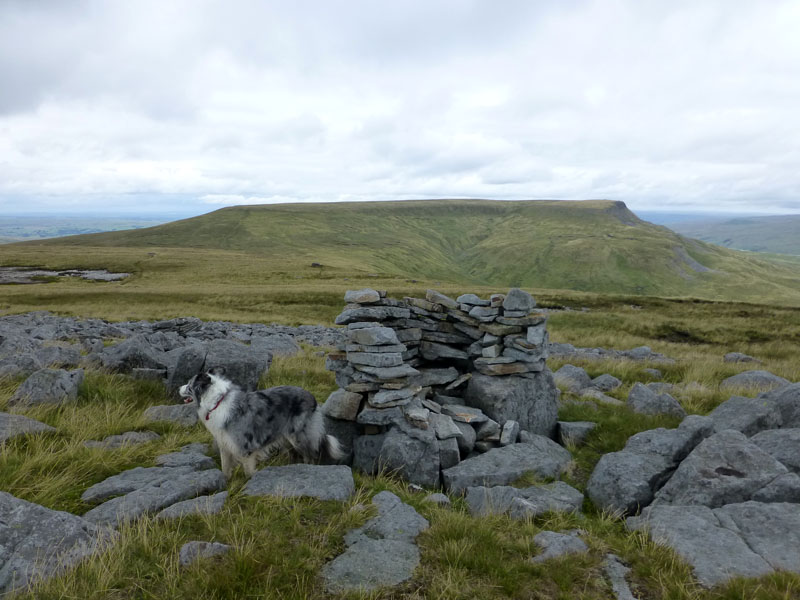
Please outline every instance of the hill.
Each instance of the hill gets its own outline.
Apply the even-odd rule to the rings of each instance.
[[[533,201],[439,200],[430,201],[244,206],[225,208],[208,214],[150,228],[76,236],[38,242],[41,248],[176,248],[239,252],[286,262],[315,262],[334,268],[475,285],[577,290],[590,292],[668,296],[690,296],[713,299],[762,300],[797,303],[800,298],[800,270],[791,265],[772,262],[683,237],[666,228],[641,221],[620,201]]]
[[[670,228],[683,235],[730,248],[760,252],[800,255],[800,215],[781,215],[778,216],[740,217],[724,220],[694,220],[670,224]]]

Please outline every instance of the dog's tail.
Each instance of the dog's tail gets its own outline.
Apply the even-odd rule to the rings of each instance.
[[[329,434],[325,434],[321,441],[320,456],[327,461],[338,462],[345,457],[345,452],[343,449],[341,444],[337,438]]]

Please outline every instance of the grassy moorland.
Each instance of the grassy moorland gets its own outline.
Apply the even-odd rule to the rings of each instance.
[[[319,291],[318,279],[333,285],[343,279],[374,274],[390,278],[440,281],[446,284],[561,289],[608,294],[633,294],[761,302],[800,305],[800,267],[794,263],[743,253],[682,237],[667,229],[640,220],[621,203],[608,201],[561,202],[549,201],[504,202],[471,200],[279,205],[233,207],[152,228],[76,236],[0,247],[2,265],[104,267],[133,272],[136,277],[125,283],[132,299],[160,304],[195,301],[197,295],[226,295],[218,288],[228,285],[238,288],[230,297],[271,284],[307,283]],[[324,265],[312,272],[311,263]],[[74,293],[91,293],[85,288]]]
[[[627,532],[621,520],[597,512],[587,500],[582,516],[553,516],[522,522],[499,516],[473,519],[457,496],[451,509],[430,506],[390,473],[378,477],[356,476],[357,493],[349,503],[245,498],[240,491],[246,479],[239,470],[229,484],[230,497],[220,515],[168,521],[145,519],[121,528],[117,544],[71,571],[39,586],[24,597],[41,599],[72,598],[326,598],[318,576],[321,567],[344,549],[343,534],[372,516],[368,500],[382,489],[390,489],[428,518],[432,527],[418,538],[423,562],[409,583],[361,598],[515,598],[604,600],[613,596],[600,571],[605,553],[615,552],[632,565],[630,579],[640,600],[787,600],[800,597],[800,575],[778,574],[755,580],[736,580],[710,591],[698,587],[685,563],[641,534]],[[101,243],[106,235],[0,247],[0,263],[54,267],[101,267],[134,273],[130,279],[112,284],[73,280],[0,288],[0,312],[10,313],[39,310],[115,320],[165,318],[188,315],[245,322],[330,323],[342,307],[344,289],[369,286],[387,290],[394,296],[423,294],[428,286],[449,293],[504,291],[517,280],[487,271],[480,277],[433,266],[454,251],[426,254],[419,245],[408,251],[408,264],[389,265],[393,251],[345,245],[329,254],[285,249],[301,236],[314,237],[325,220],[308,223],[309,231],[282,234],[272,250],[256,251],[242,247],[190,247],[192,238],[199,245],[234,238],[243,224],[236,220],[229,231],[217,229],[186,231],[183,245],[170,246],[162,235],[157,245]],[[578,362],[593,376],[609,372],[625,382],[613,395],[622,400],[635,382],[649,380],[644,368],[659,366],[687,412],[705,414],[730,396],[718,388],[723,378],[752,367],[721,362],[726,351],[742,351],[761,359],[763,368],[794,381],[800,380],[800,308],[766,302],[790,298],[788,283],[765,284],[766,273],[748,279],[742,270],[739,285],[750,302],[718,301],[636,295],[624,285],[605,293],[546,288],[546,278],[526,286],[544,307],[573,309],[553,312],[548,321],[553,341],[625,349],[646,344],[678,361],[667,367],[627,361]],[[64,406],[30,408],[21,412],[56,427],[57,432],[12,440],[0,449],[0,489],[27,500],[81,515],[92,507],[79,499],[86,487],[132,466],[151,466],[155,457],[194,441],[211,441],[204,428],[145,423],[141,414],[147,406],[170,402],[160,385],[100,371],[89,371],[76,402]],[[566,479],[581,490],[601,454],[620,449],[631,434],[655,427],[677,425],[673,418],[636,416],[624,407],[601,406],[575,399],[560,410],[562,420],[593,420],[599,423],[584,446],[573,448],[574,463]],[[276,359],[263,385],[291,384],[306,387],[322,402],[336,386],[317,349],[308,347],[297,357]],[[582,528],[590,548],[588,555],[535,564],[528,561],[537,551],[531,540],[540,530]],[[178,568],[177,551],[190,539],[220,541],[236,547],[230,555],[186,569]],[[85,448],[82,442],[133,429],[151,429],[163,435],[156,441],[115,451]],[[0,412],[20,381],[0,379]],[[452,242],[468,255],[468,242]],[[556,369],[565,361],[550,359],[549,368]],[[792,263],[788,260],[780,273],[791,273]],[[753,260],[753,270],[769,264]],[[733,260],[725,249],[719,260]],[[325,248],[336,249],[333,236]],[[388,225],[381,237],[395,230]]]
[[[739,217],[721,221],[688,221],[674,224],[673,229],[684,235],[726,247],[752,251],[800,255],[800,215],[779,215],[781,216]]]

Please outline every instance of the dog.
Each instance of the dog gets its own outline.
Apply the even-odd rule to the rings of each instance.
[[[257,460],[269,457],[275,451],[285,447],[295,450],[306,463],[325,461],[337,462],[345,455],[337,438],[326,433],[324,419],[314,396],[303,388],[292,386],[280,386],[247,393],[226,377],[224,368],[217,367],[193,377],[178,390],[185,403],[196,402],[199,419],[214,437],[220,450],[222,470],[226,478],[230,478],[236,462],[242,465],[248,478],[255,472]]]

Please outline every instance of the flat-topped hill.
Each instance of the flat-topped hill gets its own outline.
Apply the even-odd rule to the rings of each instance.
[[[789,263],[780,264],[680,236],[669,229],[640,220],[621,202],[601,200],[561,201],[423,200],[419,201],[238,206],[150,228],[67,237],[37,242],[41,250],[60,248],[59,252],[69,252],[69,248],[175,248],[239,252],[288,263],[315,262],[338,269],[474,285],[516,286],[543,289],[566,289],[595,292],[797,303],[800,299],[800,270]]]

